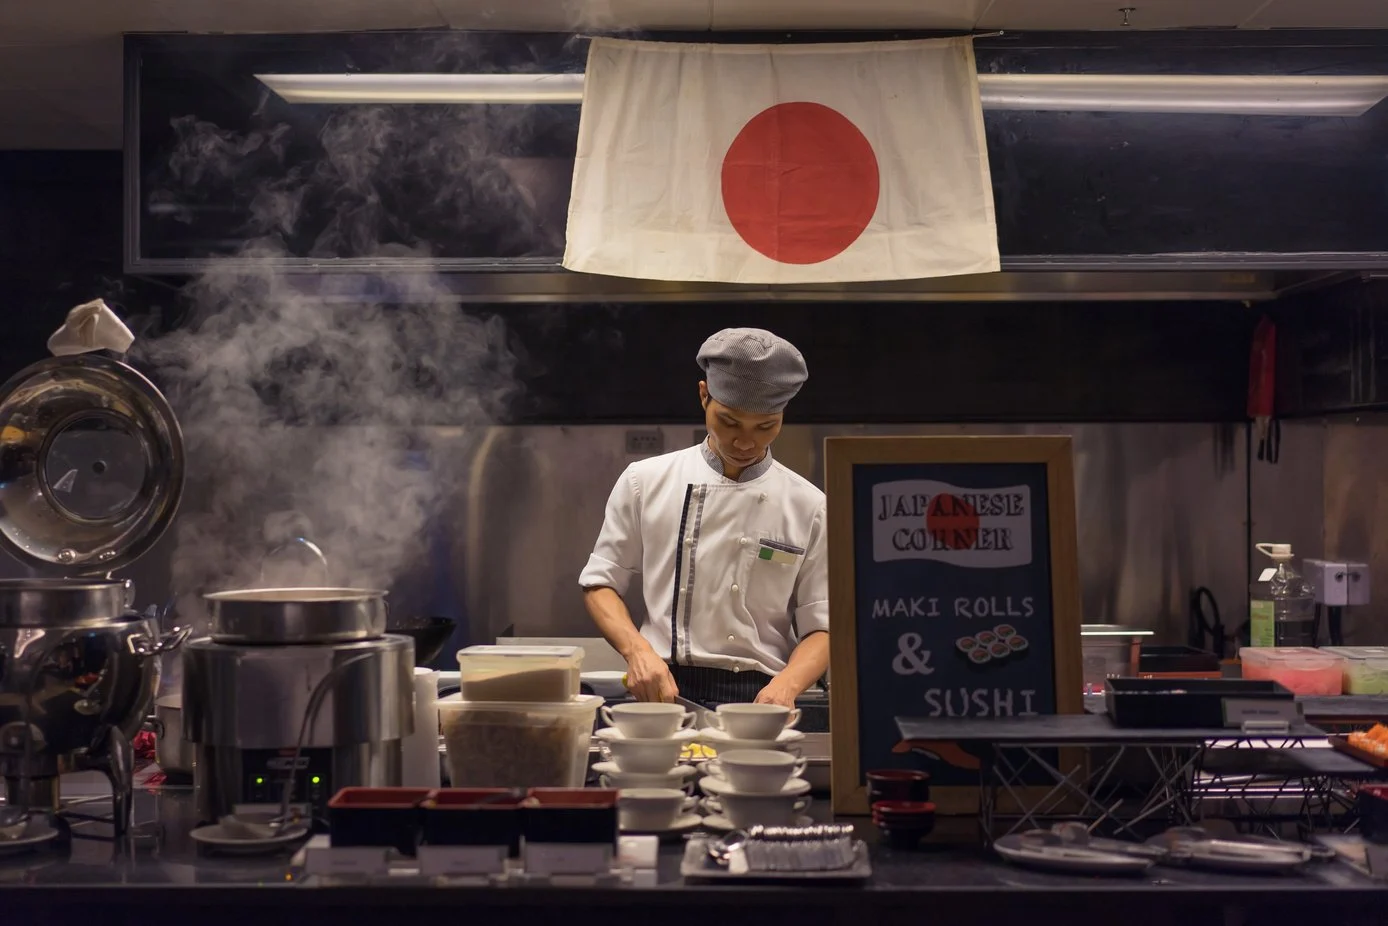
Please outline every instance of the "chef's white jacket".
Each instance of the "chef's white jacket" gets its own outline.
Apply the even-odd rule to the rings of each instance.
[[[821,490],[768,456],[736,481],[724,477],[717,457],[703,444],[629,464],[611,491],[601,532],[579,582],[584,588],[611,587],[624,597],[634,579],[639,579],[648,617],[639,631],[659,655],[677,664],[779,674],[797,643],[812,632],[829,630],[825,498]]]

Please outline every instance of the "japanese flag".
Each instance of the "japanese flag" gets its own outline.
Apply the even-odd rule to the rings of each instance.
[[[563,266],[574,271],[647,279],[744,283],[823,283],[921,278],[998,271],[999,252],[972,39],[812,45],[688,44],[594,39],[589,52]]]

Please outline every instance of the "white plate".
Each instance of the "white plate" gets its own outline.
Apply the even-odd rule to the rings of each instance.
[[[695,741],[700,735],[698,731],[692,730],[682,730],[670,737],[658,738],[632,739],[636,742],[674,742],[689,743]],[[617,727],[606,727],[598,730],[594,735],[599,740],[605,742],[628,739]]]
[[[738,828],[727,817],[720,815],[712,815],[703,818],[703,825],[710,830],[725,832],[730,832]],[[794,826],[814,826],[814,820],[807,815],[801,815],[795,820]]]
[[[737,791],[727,779],[712,775],[708,775],[700,780],[699,785],[705,794],[713,796],[725,794],[732,794],[751,797],[756,796],[776,797],[781,796],[798,796],[808,793],[811,789],[811,784],[802,778],[790,778],[778,792],[753,793]]]
[[[746,749],[773,748],[786,746],[804,741],[806,733],[793,729],[783,730],[774,741],[737,739],[718,729],[708,727],[697,731],[697,739],[723,750],[737,748]]]
[[[247,855],[268,854],[290,846],[309,836],[311,832],[307,826],[299,825],[287,828],[275,836],[263,839],[247,839],[229,836],[224,833],[220,824],[213,824],[194,829],[190,835],[196,842],[223,853]]]
[[[614,761],[600,761],[592,765],[593,771],[600,775],[619,776],[624,778],[659,779],[674,779],[683,780],[696,772],[695,766],[684,764],[676,766],[666,772],[658,773],[624,772]]]
[[[623,834],[632,835],[643,835],[668,836],[687,833],[697,829],[703,824],[704,818],[696,814],[686,814],[677,819],[669,828],[658,830],[631,830],[624,828],[620,830]]]
[[[20,838],[0,840],[0,855],[15,854],[37,848],[50,842],[58,837],[59,831],[46,820],[32,815],[27,824],[24,834]]]
[[[1006,860],[1023,867],[1060,872],[1079,872],[1093,874],[1130,874],[1145,871],[1153,866],[1154,862],[1150,859],[1067,846],[1048,846],[1041,848],[1033,848],[1022,846],[1019,834],[1011,834],[1001,838],[994,843],[994,850]]]

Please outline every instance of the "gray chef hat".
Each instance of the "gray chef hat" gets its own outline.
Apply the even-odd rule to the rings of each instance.
[[[755,414],[774,414],[782,411],[808,378],[807,366],[799,350],[786,340],[766,330],[751,328],[729,328],[715,333],[704,342],[698,353],[698,363],[704,371],[709,393],[715,400],[734,409]]]

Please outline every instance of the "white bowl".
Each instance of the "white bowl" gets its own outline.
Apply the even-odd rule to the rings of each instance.
[[[801,777],[806,766],[806,760],[781,751],[765,749],[723,751],[704,765],[707,774],[724,778],[740,793],[779,793],[790,779]]]
[[[623,682],[626,672],[619,670],[596,670],[582,672],[580,676],[580,682],[589,686],[594,693],[605,698],[620,698],[627,695],[627,690]]]
[[[697,720],[695,714],[684,709],[681,705],[652,702],[633,702],[601,707],[600,713],[603,722],[617,729],[627,738],[646,739],[668,738],[692,728]]]
[[[695,808],[697,801],[681,790],[653,788],[628,788],[619,790],[617,806],[619,826],[622,830],[648,832],[667,830],[682,816]]]
[[[746,827],[755,825],[774,826],[794,826],[801,814],[812,802],[812,798],[783,794],[763,795],[726,792],[715,798],[707,798],[701,803],[707,811],[726,817],[737,827]]]
[[[774,740],[785,730],[793,728],[801,718],[800,708],[787,708],[780,705],[748,703],[720,704],[708,718],[709,725],[728,734],[731,738],[751,740]]]
[[[679,738],[646,739],[614,738],[603,743],[601,748],[605,757],[616,763],[620,771],[630,773],[655,774],[668,773],[678,762],[685,741]]]

